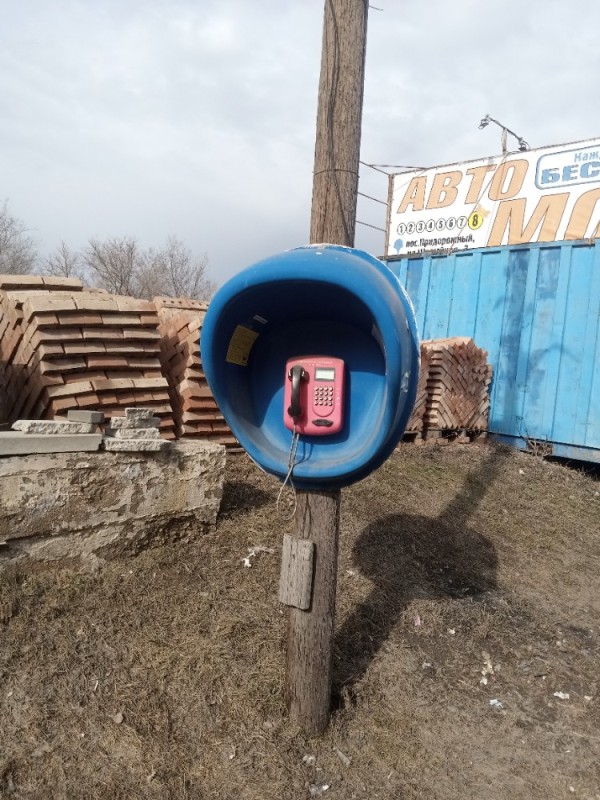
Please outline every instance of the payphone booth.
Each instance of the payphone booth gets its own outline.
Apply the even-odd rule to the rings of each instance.
[[[360,480],[383,463],[401,439],[415,401],[419,366],[419,344],[412,305],[398,279],[383,263],[361,250],[335,245],[313,245],[287,251],[249,267],[225,284],[210,303],[202,328],[201,347],[204,370],[214,397],[234,435],[253,460],[263,469],[283,480],[288,476],[292,443],[294,450],[293,484],[302,490],[333,490]]]

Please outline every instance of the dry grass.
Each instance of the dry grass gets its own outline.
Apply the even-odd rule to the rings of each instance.
[[[560,466],[504,449],[458,445],[444,448],[404,446],[375,475],[343,493],[335,669],[335,710],[326,736],[310,741],[288,723],[282,698],[286,616],[276,599],[281,539],[286,526],[274,512],[278,486],[241,456],[232,458],[218,530],[191,545],[163,546],[86,572],[73,566],[4,571],[0,595],[6,621],[0,624],[0,796],[12,798],[214,798],[220,800],[294,800],[310,796],[310,786],[329,785],[326,798],[426,798],[430,800],[600,798],[598,648],[600,602],[599,481]],[[245,569],[242,559],[255,544],[273,548],[276,553],[260,552]]]

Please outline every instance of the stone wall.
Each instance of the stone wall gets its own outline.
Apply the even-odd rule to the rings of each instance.
[[[0,563],[25,557],[48,560],[93,556],[110,557],[125,551],[135,551],[152,544],[170,540],[195,538],[214,527],[221,502],[225,464],[224,446],[206,442],[172,443],[158,453],[61,453],[0,458]]]

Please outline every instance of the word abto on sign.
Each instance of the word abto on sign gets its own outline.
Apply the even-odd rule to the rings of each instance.
[[[566,145],[543,148],[425,170],[414,170],[390,176],[390,202],[388,210],[387,255],[412,255],[431,252],[451,252],[456,250],[550,241],[573,240],[597,237],[600,228],[600,138]]]

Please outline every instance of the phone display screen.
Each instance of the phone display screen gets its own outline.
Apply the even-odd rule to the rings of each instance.
[[[335,380],[335,368],[319,368],[317,367],[314,374],[315,380],[330,381]]]

